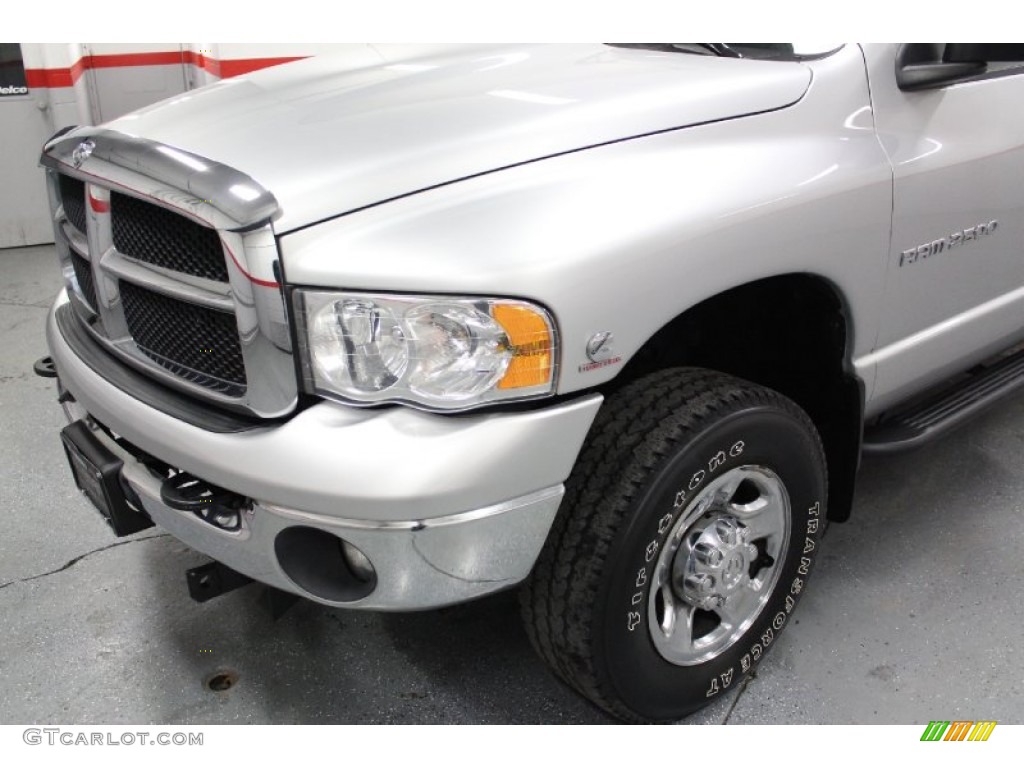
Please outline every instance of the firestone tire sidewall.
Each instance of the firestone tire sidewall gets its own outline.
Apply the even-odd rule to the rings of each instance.
[[[642,719],[661,721],[681,718],[732,691],[758,664],[791,619],[817,555],[825,523],[826,475],[820,444],[808,423],[779,408],[757,407],[727,415],[684,445],[678,447],[652,470],[634,504],[628,524],[612,550],[596,617],[601,629],[594,635],[604,646],[597,656],[606,660],[606,675],[621,702]],[[747,632],[716,658],[693,666],[679,666],[664,659],[653,644],[648,625],[648,603],[652,571],[680,513],[711,481],[732,469],[747,465],[764,466],[777,474],[787,492],[790,506],[790,536],[782,567],[771,596]]]

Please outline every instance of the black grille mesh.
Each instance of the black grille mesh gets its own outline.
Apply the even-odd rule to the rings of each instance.
[[[98,311],[98,306],[96,298],[94,278],[89,261],[77,253],[73,250],[70,251],[72,264],[76,278],[82,293],[86,301],[94,311]]]
[[[120,253],[154,265],[178,272],[224,282],[228,280],[223,248],[215,230],[195,223],[169,210],[113,191],[111,197],[112,234],[115,247]]]
[[[217,311],[174,299],[121,280],[119,287],[128,328],[140,350],[158,364],[177,375],[207,388],[235,397],[243,395],[246,388],[246,378],[236,322],[233,314]]]
[[[77,229],[84,234],[86,230],[85,189],[84,182],[62,174],[59,178],[59,188],[61,200],[67,220]]]

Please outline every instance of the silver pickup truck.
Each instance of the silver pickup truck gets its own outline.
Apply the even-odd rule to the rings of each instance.
[[[566,683],[615,716],[636,722],[679,719],[740,684],[785,629],[812,573],[826,523],[848,519],[861,452],[901,451],[935,437],[1024,383],[1024,165],[1024,46],[1008,45],[622,44],[473,49],[345,71],[323,56],[218,83],[96,127],[67,128],[44,146],[57,249],[66,284],[49,317],[42,374],[55,376],[69,423],[62,436],[76,481],[120,536],[157,524],[215,561],[190,574],[194,596],[212,595],[250,579],[330,606],[391,611],[441,607],[519,585],[526,628],[539,654]]]

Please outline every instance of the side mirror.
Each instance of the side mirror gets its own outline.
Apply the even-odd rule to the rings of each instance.
[[[912,91],[945,85],[970,76],[984,73],[986,69],[986,59],[976,57],[980,48],[1013,48],[1021,46],[1007,45],[967,44],[951,44],[944,46],[940,44],[914,43],[901,45],[896,58],[896,81],[899,88],[905,91]]]

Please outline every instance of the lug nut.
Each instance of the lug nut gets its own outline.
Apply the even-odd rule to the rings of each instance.
[[[698,594],[702,594],[711,590],[714,585],[714,579],[705,573],[689,575],[684,581],[684,586],[687,590]]]
[[[718,566],[721,562],[723,558],[721,551],[704,542],[698,542],[695,546],[693,551],[696,558],[700,563],[713,567]]]
[[[728,520],[722,519],[717,522],[715,528],[717,535],[723,543],[731,545],[736,543],[738,532],[735,524]]]

